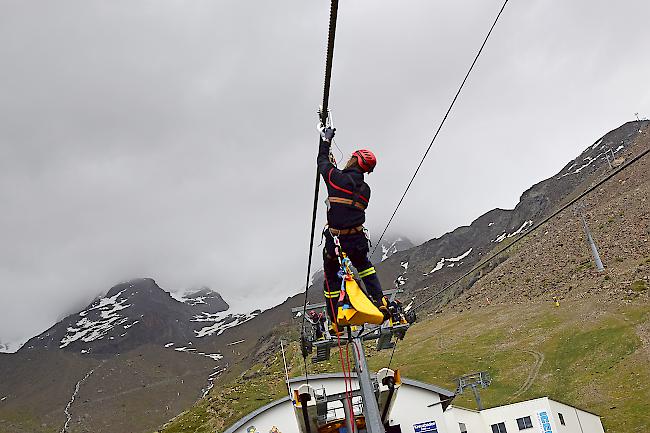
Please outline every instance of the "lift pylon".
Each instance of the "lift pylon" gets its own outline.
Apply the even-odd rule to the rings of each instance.
[[[368,433],[384,433],[390,418],[390,413],[401,382],[399,372],[388,369],[382,369],[375,375],[370,373],[364,347],[364,341],[377,340],[376,349],[381,350],[393,348],[396,340],[403,339],[410,326],[415,320],[415,315],[407,316],[407,321],[388,320],[380,325],[366,324],[362,326],[347,326],[341,336],[331,335],[327,321],[306,321],[307,329],[303,329],[303,353],[316,353],[311,357],[314,363],[329,360],[331,348],[343,345],[352,345],[355,370],[359,388],[351,392],[352,399],[357,402],[351,406],[344,403],[350,394],[344,393],[327,396],[324,389],[315,391],[305,388],[304,392],[295,394],[296,414],[301,433],[328,433],[337,431],[337,427],[345,427],[356,432],[364,430]],[[299,317],[309,311],[321,311],[320,317],[326,317],[326,303],[318,303],[292,309],[293,313]],[[332,419],[328,418],[328,403],[340,401],[345,415],[341,417]],[[393,289],[384,292],[392,301],[401,290]],[[308,401],[313,396],[312,404]]]

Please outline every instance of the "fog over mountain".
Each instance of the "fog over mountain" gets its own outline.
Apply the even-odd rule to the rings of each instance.
[[[304,281],[317,139],[315,111],[321,99],[328,2],[207,2],[59,1],[55,3],[8,0],[0,8],[0,201],[4,204],[0,219],[0,341],[11,342],[37,335],[68,312],[76,311],[115,283],[141,277],[153,277],[166,291],[207,286],[219,292],[231,306],[245,305],[249,309],[273,305],[299,290]],[[554,174],[604,132],[636,117],[650,116],[650,91],[644,83],[650,72],[647,50],[649,2],[637,1],[537,1],[511,2],[395,221],[392,231],[419,243],[466,224],[490,208],[512,208],[527,187]],[[341,3],[331,96],[341,160],[358,146],[372,147],[380,161],[368,181],[373,189],[367,224],[372,233],[380,233],[502,2],[492,1],[413,1],[406,4],[362,0]]]

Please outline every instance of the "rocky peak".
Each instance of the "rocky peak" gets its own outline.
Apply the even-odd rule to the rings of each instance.
[[[24,346],[24,350],[33,350],[37,349],[74,351],[84,354],[107,354],[118,353],[147,343],[190,342],[198,336],[211,335],[202,328],[223,317],[218,314],[228,309],[228,305],[219,294],[207,288],[203,288],[177,300],[157,285],[153,279],[141,278],[114,285],[104,296],[98,298],[80,312],[67,317],[39,336],[32,339]],[[196,320],[200,315],[202,320]]]

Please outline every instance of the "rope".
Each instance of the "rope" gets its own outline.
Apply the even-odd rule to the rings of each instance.
[[[387,368],[389,370],[392,363],[393,357],[395,353],[396,348],[398,343],[398,340],[396,340],[392,350],[391,354]]]
[[[349,353],[348,349],[349,341],[346,345],[347,371],[346,368],[346,364],[344,361],[338,326],[335,323],[336,329],[337,344],[339,351],[339,358],[344,376],[344,380],[346,399],[351,415],[354,416],[354,410],[352,402],[352,385],[351,372],[349,360]],[[336,318],[336,311],[331,297],[329,298],[330,309],[332,312],[332,317]],[[324,278],[328,293],[330,292],[327,276],[324,271]],[[353,423],[352,430],[355,430],[355,425]],[[344,279],[342,284],[345,284]]]
[[[334,46],[335,34],[338,11],[338,0],[332,0],[331,2],[326,63],[322,109],[321,114],[321,123],[325,124],[327,118],[329,97],[331,76]],[[304,339],[306,311],[313,253],[314,241],[320,183],[320,176],[318,170],[316,170],[312,215],[310,241],[308,255],[308,260],[304,300],[303,307],[303,315],[301,329],[301,344]],[[308,377],[306,365],[306,356],[303,356],[305,365],[305,375],[308,384]]]
[[[396,207],[375,246],[371,255],[373,255],[380,244],[388,228],[392,222],[396,214],[412,184],[441,130],[452,110],[462,90],[470,75],[482,52],[491,34],[503,12],[509,0],[505,0],[505,1],[484,40],[463,80],[436,131],[421,160],[418,165],[409,182]]]
[[[525,232],[509,244],[499,250],[480,262],[471,269],[447,285],[419,304],[412,308],[415,310],[418,309],[459,282],[463,279],[482,267],[490,261],[516,244],[553,218],[590,193],[615,176],[633,164],[637,162],[650,152],[650,147],[614,171],[573,199],[546,218],[532,227],[529,231]]]

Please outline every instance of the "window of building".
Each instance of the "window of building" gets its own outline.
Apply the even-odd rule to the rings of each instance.
[[[527,417],[519,418],[516,420],[517,424],[520,431],[525,429],[532,428],[532,422],[530,416],[525,416]]]
[[[467,431],[466,424],[462,423],[459,423],[459,425],[460,433],[467,433]]]
[[[505,423],[501,422],[501,423],[491,425],[492,431],[492,433],[507,433],[506,426],[505,428]]]
[[[561,425],[566,425],[565,422],[564,418],[562,413],[558,413],[559,418]]]

